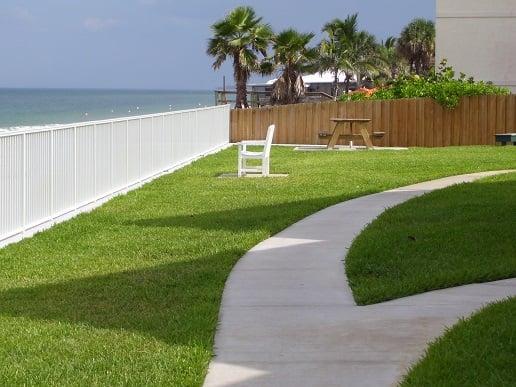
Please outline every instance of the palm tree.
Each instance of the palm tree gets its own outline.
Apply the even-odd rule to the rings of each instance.
[[[325,71],[331,71],[334,77],[332,88],[332,94],[335,98],[339,92],[339,75],[342,70],[344,60],[346,53],[345,41],[355,34],[358,29],[358,14],[354,14],[348,16],[344,21],[340,19],[336,19],[324,25],[322,32],[327,34],[326,38],[322,40],[319,46],[319,66],[321,73]]]
[[[389,37],[378,46],[378,63],[379,79],[384,80],[394,80],[400,73],[405,72],[405,67],[406,67],[404,59],[400,56],[397,43],[398,39],[394,37]]]
[[[266,56],[269,43],[272,36],[272,31],[269,25],[262,23],[262,18],[257,17],[255,11],[250,7],[237,7],[232,11],[223,19],[212,25],[213,37],[209,40],[207,53],[215,58],[213,65],[213,69],[219,69],[229,56],[233,62],[233,68],[236,87],[237,91],[235,108],[248,108],[247,93],[247,83],[251,74],[260,70],[261,62],[259,55]]]
[[[347,44],[348,47],[346,59],[344,63],[344,68],[346,75],[346,93],[349,93],[349,85],[352,75],[357,74],[357,86],[360,86],[363,76],[372,76],[378,73],[379,61],[379,47],[374,36],[366,31],[361,31],[355,33]]]
[[[419,75],[428,72],[433,65],[435,53],[435,26],[433,21],[424,19],[415,19],[404,28],[398,41],[398,48],[400,55],[406,59],[410,67],[410,71]]]
[[[287,29],[273,38],[273,43],[274,55],[273,57],[274,67],[281,71],[281,75],[275,83],[271,98],[272,103],[288,104],[297,103],[305,92],[305,88],[302,77],[303,73],[308,72],[314,68],[314,63],[317,58],[318,53],[317,49],[308,47],[309,43],[316,36],[312,33],[300,33],[293,29]]]
[[[327,34],[327,38],[322,41],[319,47],[320,52],[319,67],[321,72],[326,71],[331,71],[334,76],[333,95],[337,96],[339,91],[338,88],[339,73],[345,72],[345,93],[349,93],[351,80],[354,74],[358,74],[358,83],[361,79],[361,75],[370,75],[376,72],[377,67],[378,47],[374,36],[365,31],[359,31],[358,26],[358,14],[354,14],[349,16],[344,20],[336,19],[324,26],[323,31]]]

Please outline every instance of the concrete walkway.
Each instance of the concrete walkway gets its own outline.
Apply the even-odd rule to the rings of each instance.
[[[445,327],[454,324],[461,317],[467,316],[486,303],[516,295],[516,279],[499,281],[487,284],[477,284],[431,292],[375,305],[360,307],[356,305],[346,281],[343,260],[352,241],[363,228],[386,209],[429,191],[499,173],[495,172],[452,177],[406,187],[347,201],[312,215],[253,248],[236,265],[226,285],[215,343],[215,357],[210,365],[204,386],[386,386],[395,385],[410,365],[422,355],[428,342],[441,335]]]

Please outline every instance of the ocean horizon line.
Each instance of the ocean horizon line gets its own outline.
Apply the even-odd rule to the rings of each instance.
[[[51,90],[62,91],[89,91],[87,90],[96,91],[148,91],[157,92],[161,91],[166,92],[211,92],[217,89],[216,88],[210,89],[194,89],[154,88],[109,88],[87,87],[14,87],[0,86],[0,90],[7,90],[11,91],[14,90],[43,91]]]

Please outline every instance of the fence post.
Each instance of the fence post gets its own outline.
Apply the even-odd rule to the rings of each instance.
[[[74,126],[74,207],[76,210],[78,205],[77,200],[77,126]]]
[[[114,189],[113,185],[114,163],[113,154],[114,156],[114,151],[113,126],[113,122],[111,122],[110,125],[110,140],[109,138],[110,146],[110,187],[109,191],[111,191]]]
[[[199,137],[198,134],[200,130],[199,125],[199,119],[198,114],[199,113],[196,109],[195,114],[195,124],[193,136],[194,138],[194,148],[195,146],[194,154],[198,153],[198,149],[197,151],[199,145],[198,141]]]
[[[126,120],[126,185],[130,184],[129,183],[129,120]]]
[[[93,135],[94,139],[93,150],[94,178],[94,191],[95,199],[96,201],[98,197],[97,182],[97,132],[97,126],[95,123],[93,126]]]
[[[154,163],[155,158],[154,143],[154,119],[155,118],[151,117],[151,165],[152,173],[154,173],[155,172],[154,167],[155,161]]]
[[[54,130],[50,130],[50,213],[51,217],[53,216],[54,212]]]
[[[22,160],[23,167],[22,168],[23,179],[22,184],[23,197],[22,202],[22,229],[24,233],[26,231],[27,217],[27,134],[23,132],[22,143],[23,141],[22,147],[23,151]]]
[[[142,179],[142,143],[141,128],[142,120],[140,117],[139,122],[139,139],[138,137],[139,145],[138,143],[139,149],[139,169],[138,180],[141,181]]]

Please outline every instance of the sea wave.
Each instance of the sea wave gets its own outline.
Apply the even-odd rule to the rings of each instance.
[[[34,125],[28,126],[14,126],[10,127],[0,128],[0,133],[10,132],[17,131],[36,130],[43,129],[47,129],[63,125],[59,124],[55,123],[55,124]]]

